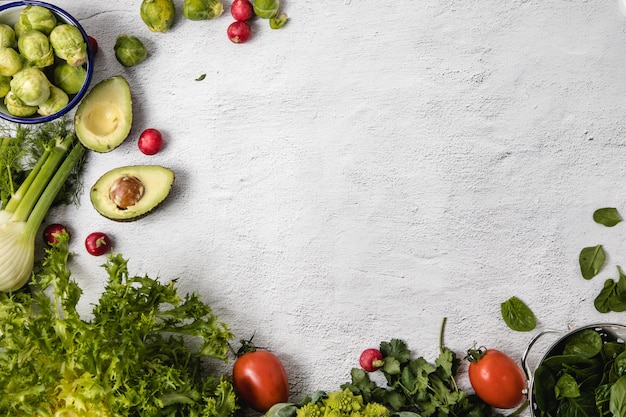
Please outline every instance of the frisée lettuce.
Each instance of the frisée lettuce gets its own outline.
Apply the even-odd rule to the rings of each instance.
[[[129,276],[126,259],[118,254],[111,254],[103,266],[109,276],[108,282],[89,320],[83,319],[76,308],[83,291],[70,276],[68,236],[65,231],[56,243],[52,245],[28,286],[19,291],[0,294],[0,386],[4,387],[0,400],[0,416],[82,417],[145,416],[225,417],[233,415],[237,407],[235,391],[227,377],[207,368],[209,357],[226,362],[232,333],[195,294],[179,295],[174,281],[163,283],[149,277]]]

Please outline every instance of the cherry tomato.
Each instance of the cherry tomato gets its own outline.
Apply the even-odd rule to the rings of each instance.
[[[90,254],[95,256],[99,256],[103,255],[109,251],[111,247],[111,243],[110,239],[108,235],[102,232],[93,232],[86,237],[85,241],[85,245],[86,249]]]
[[[468,370],[469,378],[471,384],[478,397],[488,404],[496,408],[509,409],[519,406],[525,399],[525,392],[527,385],[526,378],[519,366],[506,354],[498,350],[481,348],[468,350],[468,358],[470,362]]]
[[[277,403],[287,402],[289,398],[289,388],[288,379],[282,363],[279,358],[269,351],[260,349],[256,349],[243,354],[236,359],[233,368],[233,382],[238,394],[247,405],[258,412],[264,413]]]

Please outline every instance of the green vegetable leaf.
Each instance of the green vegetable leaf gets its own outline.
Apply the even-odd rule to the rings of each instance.
[[[614,417],[626,417],[626,376],[622,376],[614,383],[610,391],[609,409],[613,416]]]
[[[612,299],[615,295],[616,282],[610,278],[605,281],[603,288],[598,295],[594,300],[594,305],[597,311],[601,313],[607,313],[611,311],[611,307]]]
[[[0,294],[0,379],[5,395],[0,396],[0,415],[57,415],[61,410],[64,414],[97,417],[134,415],[218,417],[230,417],[239,406],[233,385],[226,376],[207,372],[204,362],[208,356],[225,361],[231,333],[195,294],[179,295],[174,281],[163,283],[146,276],[129,276],[127,261],[119,255],[111,255],[104,266],[109,275],[107,286],[93,310],[89,321],[81,317],[76,310],[82,291],[72,279],[68,265],[69,256],[68,233],[62,233],[57,243],[47,250],[46,258],[38,268],[29,290]]]
[[[559,378],[556,383],[555,388],[556,399],[559,400],[565,398],[576,398],[580,396],[580,390],[577,382],[575,378],[567,373],[563,373]]]
[[[576,355],[585,358],[592,358],[601,352],[603,344],[602,338],[597,331],[590,329],[585,329],[575,333],[568,338],[563,350],[563,355]]]
[[[591,279],[597,275],[604,265],[606,259],[606,255],[602,246],[603,245],[598,245],[591,247],[586,247],[581,250],[579,257],[579,262],[582,275],[585,279]]]
[[[593,218],[595,222],[603,225],[608,227],[612,227],[616,225],[622,221],[622,219],[616,208],[602,208],[597,210],[593,214]]]
[[[201,81],[205,79],[206,78],[206,74],[201,74],[200,76],[195,79],[195,81]]]
[[[508,327],[516,331],[530,331],[536,328],[536,317],[530,308],[521,300],[517,297],[513,296],[501,304],[501,313],[504,320]]]

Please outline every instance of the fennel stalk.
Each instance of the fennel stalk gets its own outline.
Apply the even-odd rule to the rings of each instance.
[[[59,136],[46,148],[33,168],[17,190],[13,193],[0,212],[0,291],[14,291],[24,286],[31,276],[34,265],[35,240],[37,232],[50,208],[72,172],[85,153],[85,149],[76,139],[74,133],[69,133],[64,136]]]

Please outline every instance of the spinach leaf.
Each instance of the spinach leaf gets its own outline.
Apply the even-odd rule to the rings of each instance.
[[[567,373],[563,373],[556,382],[555,387],[555,391],[556,399],[559,400],[565,398],[576,398],[581,395],[578,383],[574,377]]]
[[[596,276],[602,268],[606,259],[606,255],[602,246],[602,244],[590,247],[586,247],[581,250],[579,257],[579,262],[580,268],[583,278],[589,280]]]
[[[534,314],[526,304],[517,297],[513,296],[501,304],[501,313],[504,320],[508,327],[516,331],[530,331],[536,328],[536,318]]]
[[[557,412],[557,416],[570,417],[595,417],[599,416],[598,410],[596,409],[595,396],[593,393],[582,393],[578,398],[567,398],[562,401]]]
[[[607,279],[604,284],[603,288],[594,300],[594,305],[597,311],[602,313],[606,313],[611,311],[618,312],[626,311],[626,276],[618,265],[619,279],[616,281],[612,279]]]
[[[539,410],[548,413],[555,411],[559,404],[556,398],[555,389],[556,384],[554,375],[548,367],[544,365],[539,365],[534,373],[533,382],[533,388],[534,400]]]
[[[585,329],[571,335],[568,339],[563,351],[563,355],[578,355],[588,359],[592,358],[601,352],[603,345],[602,338],[599,333],[591,329]]]
[[[603,359],[608,362],[614,359],[624,351],[624,344],[616,341],[609,341],[603,345],[601,354]]]
[[[609,405],[609,409],[613,416],[614,417],[626,417],[626,376],[623,376],[616,381],[613,385],[611,389]]]
[[[623,352],[617,356],[613,362],[611,367],[610,376],[611,381],[614,382],[618,379],[626,375],[626,352]]]
[[[611,305],[615,296],[615,292],[617,283],[612,279],[610,278],[605,281],[603,288],[598,295],[594,300],[594,306],[598,312],[603,313],[607,313],[611,311]]]
[[[595,222],[603,225],[608,227],[612,227],[621,222],[621,217],[616,208],[609,207],[607,208],[603,208],[596,210],[593,214],[593,218]]]

